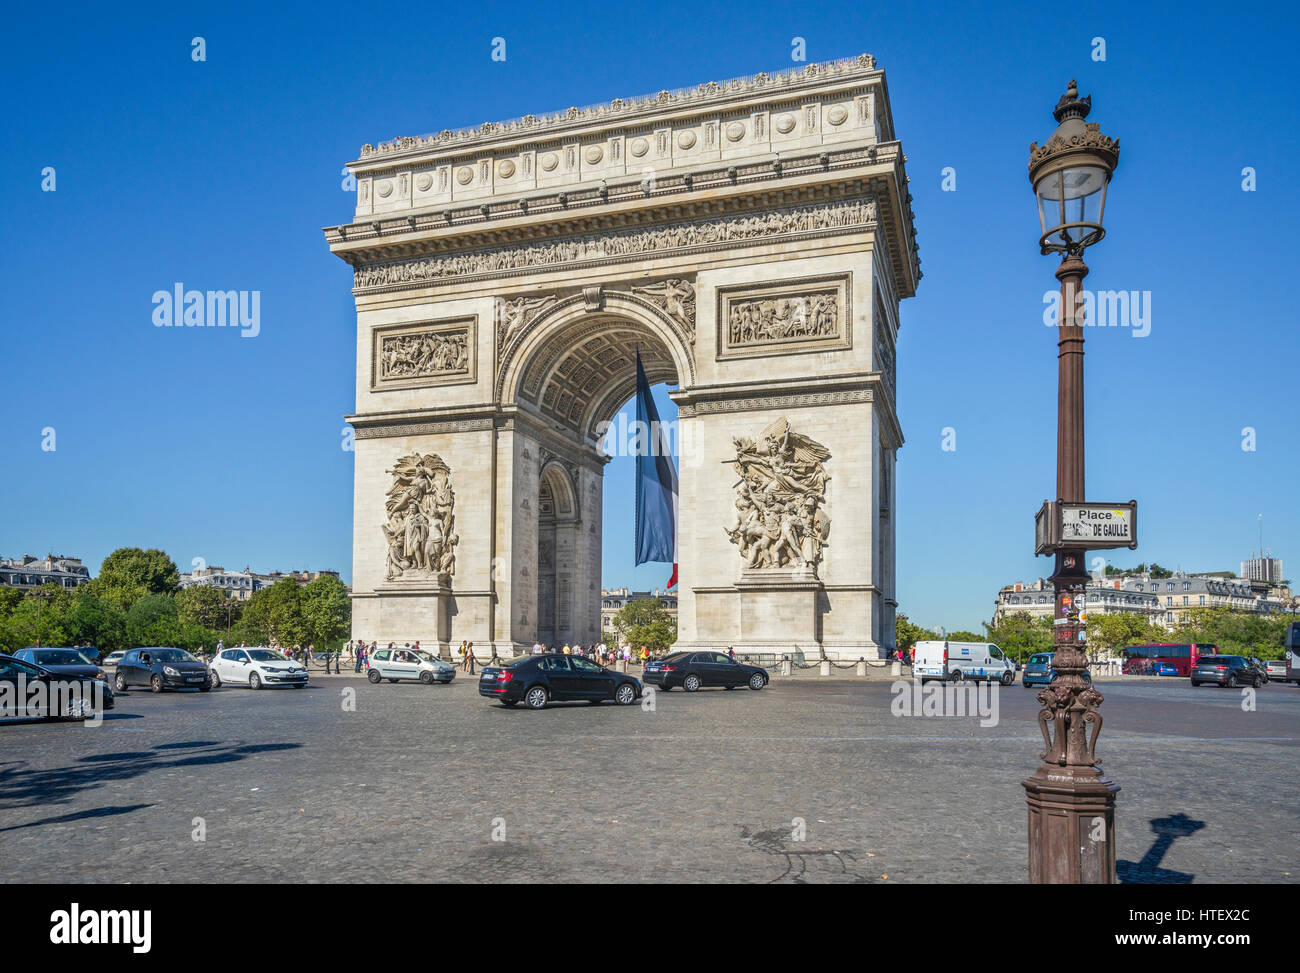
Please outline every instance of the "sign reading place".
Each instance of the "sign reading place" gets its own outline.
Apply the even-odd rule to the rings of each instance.
[[[1036,554],[1052,554],[1059,550],[1090,550],[1126,547],[1132,549],[1137,547],[1136,530],[1136,501],[1110,504],[1052,502],[1043,503],[1036,517]]]

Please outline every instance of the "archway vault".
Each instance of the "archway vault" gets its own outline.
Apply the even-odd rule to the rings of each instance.
[[[689,335],[681,325],[647,301],[631,294],[604,294],[596,307],[591,299],[580,294],[550,306],[509,342],[498,377],[498,400],[503,405],[517,405],[569,428],[583,441],[593,440],[600,424],[611,419],[635,391],[635,358],[639,351],[648,382],[691,385],[695,374]]]

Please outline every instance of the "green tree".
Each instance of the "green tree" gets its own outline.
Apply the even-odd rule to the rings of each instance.
[[[910,652],[918,641],[932,640],[935,636],[934,632],[911,623],[907,615],[902,613],[895,613],[895,645],[901,651]]]
[[[303,613],[302,590],[292,578],[285,578],[270,586],[254,593],[245,606],[241,621],[240,634],[245,641],[264,644],[274,640],[284,647],[305,646],[311,639]]]
[[[677,641],[677,623],[660,599],[637,599],[628,602],[615,616],[614,625],[621,641],[629,643],[638,648],[644,644],[654,651],[666,650]]]
[[[179,588],[179,573],[175,564],[163,551],[157,549],[119,548],[108,555],[102,563],[100,573],[91,583],[93,592],[125,611],[147,594],[173,594]]]
[[[68,632],[74,643],[95,647],[101,654],[128,647],[126,621],[126,614],[111,603],[97,596],[86,584],[75,590],[67,616]]]
[[[1017,612],[1003,617],[996,625],[985,624],[986,633],[985,639],[997,645],[1008,656],[1022,662],[1034,653],[1051,651],[1054,643],[1052,620],[1046,616],[1035,618],[1024,612]]]
[[[229,597],[226,593],[215,587],[207,585],[197,585],[177,591],[175,597],[180,617],[183,622],[211,630],[224,632],[227,626],[228,612],[231,624],[238,619],[242,610],[242,603]]]
[[[186,632],[173,597],[165,594],[148,594],[137,600],[126,613],[126,637],[131,647],[152,646],[164,646],[187,647]]]
[[[301,593],[301,608],[308,640],[319,649],[341,643],[350,634],[351,618],[351,603],[346,587],[338,578],[323,574],[303,587]]]
[[[1166,641],[1164,630],[1155,625],[1146,616],[1128,612],[1110,614],[1090,614],[1087,624],[1087,649],[1093,656],[1116,656],[1125,646],[1143,644],[1154,641]]]

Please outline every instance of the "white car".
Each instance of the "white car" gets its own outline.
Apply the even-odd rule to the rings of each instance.
[[[100,667],[115,667],[125,655],[127,650],[117,650],[106,655],[100,663]]]
[[[237,647],[223,650],[215,656],[209,664],[211,686],[215,688],[223,684],[260,689],[266,686],[289,685],[299,689],[308,683],[308,673],[304,666],[289,659],[277,651],[263,647]]]
[[[421,649],[378,649],[370,659],[367,677],[371,683],[378,683],[385,678],[394,683],[403,680],[416,680],[427,685],[437,682],[449,683],[455,678],[456,668]]]

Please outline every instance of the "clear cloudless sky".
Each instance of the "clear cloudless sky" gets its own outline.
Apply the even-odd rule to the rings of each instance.
[[[897,466],[899,608],[923,624],[973,628],[989,617],[999,585],[1048,573],[1048,560],[1033,558],[1033,513],[1054,488],[1056,341],[1041,319],[1056,260],[1037,254],[1037,222],[1026,172],[1029,145],[1054,131],[1051,109],[1071,76],[1094,98],[1092,118],[1124,147],[1107,208],[1108,238],[1088,253],[1090,287],[1150,292],[1151,334],[1138,340],[1123,328],[1087,332],[1088,495],[1095,500],[1138,499],[1141,548],[1113,555],[1116,565],[1152,560],[1189,570],[1234,569],[1256,546],[1261,513],[1266,545],[1298,573],[1297,358],[1293,236],[1297,229],[1295,88],[1296,8],[1293,4],[756,3],[255,4],[23,5],[7,14],[3,143],[3,421],[0,425],[0,555],[80,554],[93,568],[118,545],[161,546],[187,571],[193,559],[258,570],[337,567],[350,579],[352,455],[341,448],[345,415],[354,408],[355,322],[349,267],[329,254],[320,227],[349,221],[355,202],[340,173],[362,144],[790,67],[794,38],[805,38],[809,62],[872,53],[886,71],[897,133],[907,155],[925,280],[901,311],[898,406],[906,441]],[[155,329],[150,295],[173,286],[261,291],[261,334],[251,340],[232,330]],[[632,567],[630,458],[611,463],[606,481],[604,582],[646,588],[666,581],[664,565]],[[206,62],[191,61],[193,37],[206,39]],[[41,191],[43,168],[55,167],[57,191]],[[494,37],[506,39],[506,61],[490,59]],[[1256,170],[1257,191],[1242,191],[1244,167]],[[943,168],[955,169],[956,191],[942,190]],[[944,428],[954,429],[956,450],[942,450]],[[42,450],[45,428],[55,429],[55,451]],[[1254,429],[1256,449],[1242,450],[1244,428]],[[1105,61],[1092,59],[1096,38],[1105,38]]]

